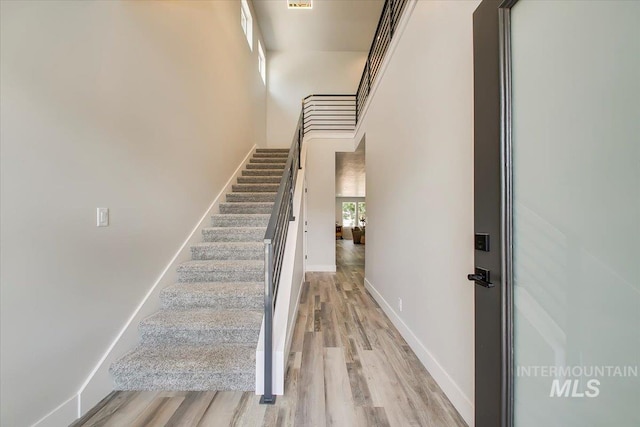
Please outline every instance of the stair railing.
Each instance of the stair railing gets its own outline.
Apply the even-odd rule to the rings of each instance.
[[[265,282],[264,305],[264,391],[259,403],[274,404],[276,398],[273,392],[273,323],[278,287],[284,254],[287,234],[290,221],[294,221],[293,208],[293,199],[298,171],[301,167],[301,146],[304,135],[303,122],[303,116],[301,112],[295,134],[291,145],[270,218],[264,238],[265,250]]]
[[[297,125],[264,239],[265,247],[264,340],[264,388],[260,403],[269,404],[275,403],[276,398],[273,392],[273,320],[289,222],[295,220],[293,213],[293,198],[298,171],[301,167],[301,148],[305,133],[315,131],[353,131],[360,118],[373,84],[380,70],[384,58],[408,0],[385,0],[382,11],[356,94],[340,95],[310,95],[302,100],[302,107]]]

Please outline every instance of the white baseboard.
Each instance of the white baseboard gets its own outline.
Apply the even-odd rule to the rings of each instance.
[[[307,265],[306,268],[306,272],[336,272],[336,265],[334,264],[332,265]]]
[[[67,426],[74,422],[78,417],[79,395],[73,395],[73,396],[32,425],[32,427],[54,427]]]
[[[474,427],[474,404],[449,375],[443,367],[394,310],[391,306],[368,280],[364,278],[365,286],[387,315],[422,363],[432,376],[468,425]]]
[[[231,191],[232,186],[256,148],[255,144],[249,151],[221,190],[214,199],[173,257],[165,267],[155,282],[127,320],[121,330],[102,356],[78,391],[78,403],[75,407],[75,419],[80,417],[94,406],[113,390],[113,383],[108,369],[112,363],[134,347],[139,341],[137,326],[140,321],[160,308],[159,294],[163,288],[176,282],[176,265],[191,258],[190,246],[201,241],[201,230],[208,225],[208,219],[227,193]]]

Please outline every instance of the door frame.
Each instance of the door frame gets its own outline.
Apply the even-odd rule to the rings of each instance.
[[[512,80],[511,9],[517,4],[518,0],[504,0],[498,8],[499,30],[500,106],[500,142],[501,164],[501,247],[503,291],[502,296],[503,342],[502,346],[503,358],[503,398],[502,409],[505,425],[509,427],[514,426],[514,384],[515,374],[514,351],[514,267],[513,244],[514,240],[513,227],[513,172],[512,127]]]
[[[482,62],[481,70],[475,69],[475,85],[486,90],[475,90],[474,97],[476,120],[476,138],[480,137],[482,141],[475,140],[476,151],[474,163],[475,173],[475,221],[477,234],[492,231],[500,236],[494,242],[500,245],[499,253],[491,256],[475,251],[475,267],[484,265],[497,271],[491,278],[497,286],[491,289],[475,287],[476,321],[476,393],[476,422],[486,422],[477,416],[484,411],[494,414],[488,417],[493,425],[487,426],[476,423],[477,427],[494,427],[498,422],[501,427],[514,427],[514,386],[515,368],[514,364],[513,235],[513,173],[512,150],[511,23],[511,10],[519,0],[483,0],[474,13],[474,37],[479,36],[478,46],[474,43],[474,50],[489,56],[475,58],[476,66]],[[479,381],[478,372],[483,359],[486,363],[487,349],[484,349],[482,359],[478,359],[478,345],[479,329],[488,325],[497,328],[499,316],[499,343],[497,337],[483,344],[500,356],[499,369],[497,364],[488,366],[490,380],[485,376]],[[496,174],[491,176],[481,170],[489,166],[500,168],[498,181]],[[478,313],[478,308],[483,306],[488,313]],[[486,196],[487,189],[492,195],[486,199],[478,195]],[[494,216],[490,223],[486,222],[487,215]],[[481,112],[484,102],[489,111]],[[478,185],[479,177],[485,181]],[[488,392],[488,398],[483,392]]]

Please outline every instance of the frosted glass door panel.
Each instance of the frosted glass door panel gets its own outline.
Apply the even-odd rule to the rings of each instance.
[[[512,8],[513,136],[514,218],[515,426],[522,427],[640,426],[640,182],[640,1],[533,1],[521,0]]]

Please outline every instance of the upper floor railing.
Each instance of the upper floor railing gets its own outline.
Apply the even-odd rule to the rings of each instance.
[[[359,121],[370,91],[379,72],[385,55],[395,33],[401,17],[408,0],[386,0],[383,6],[382,12],[369,52],[356,94],[356,123]]]
[[[353,131],[356,123],[356,99],[355,95],[338,94],[339,95],[310,95],[304,98],[302,104],[303,129],[305,134],[314,131]]]
[[[305,97],[302,101],[302,131],[303,135],[309,132],[319,131],[328,132],[353,131],[360,119],[369,95],[379,73],[386,53],[400,21],[403,12],[409,0],[386,0],[383,6],[382,11],[357,89],[356,94],[315,94]]]

